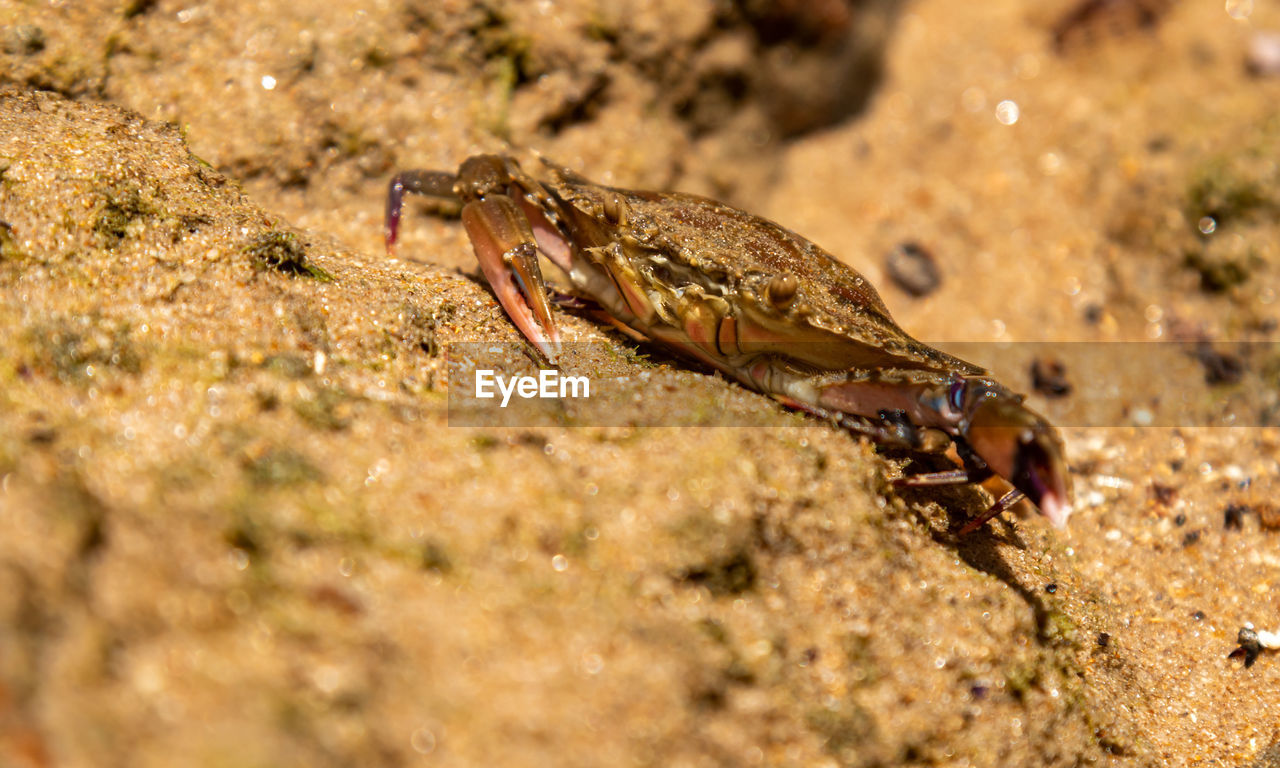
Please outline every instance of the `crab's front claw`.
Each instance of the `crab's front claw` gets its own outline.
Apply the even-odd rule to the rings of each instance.
[[[1065,528],[1071,509],[1070,483],[1061,440],[1057,432],[1045,419],[1021,404],[1017,398],[996,396],[987,398],[978,403],[970,417],[965,439],[990,468],[1028,497],[1057,529]]]
[[[560,342],[558,331],[553,321],[538,258],[537,244],[528,220],[512,198],[496,193],[468,203],[461,210],[461,216],[481,267],[502,306],[524,336],[552,362],[556,360],[555,346]]]

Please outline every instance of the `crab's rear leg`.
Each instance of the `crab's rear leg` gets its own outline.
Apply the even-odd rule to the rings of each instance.
[[[1002,495],[984,512],[968,521],[958,532],[958,536],[965,536],[983,527],[985,524],[1027,497],[1023,492],[1015,488]]]
[[[879,445],[931,454],[941,454],[953,441],[941,429],[915,426],[903,411],[882,409],[875,419],[813,406],[782,395],[774,395],[775,399],[787,405],[833,421],[853,433],[867,436]],[[955,446],[965,467],[959,469],[911,475],[894,481],[893,486],[898,487],[980,484],[996,479],[996,475],[976,453],[962,441],[957,441]],[[959,534],[966,535],[978,529],[1025,497],[1022,491],[1015,489],[1003,495],[984,512],[966,523]]]
[[[404,197],[408,194],[418,194],[447,199],[458,199],[454,189],[457,182],[457,175],[440,171],[412,170],[396,174],[391,180],[389,184],[384,225],[384,237],[386,250],[389,254],[393,253],[397,239]]]
[[[994,482],[1007,488],[1007,483],[999,478],[993,470],[963,441],[957,441],[956,446],[965,468],[943,471],[912,474],[892,481],[895,487],[924,487],[950,485],[980,485],[995,494],[989,483]],[[966,522],[958,533],[963,536],[975,531],[1026,497],[1022,491],[1014,488],[999,496],[987,510]]]
[[[882,411],[877,419],[828,409],[781,394],[773,394],[774,399],[788,407],[803,411],[822,419],[830,421],[852,433],[864,436],[884,447],[933,453],[939,451],[940,447],[936,441],[938,430],[920,430],[895,412]]]
[[[984,480],[991,476],[990,471],[976,475],[968,469],[956,469],[942,471],[921,473],[904,476],[893,481],[894,487],[921,487],[970,484]]]
[[[538,245],[528,219],[511,197],[501,194],[492,194],[468,203],[462,208],[461,217],[481,267],[500,303],[522,334],[552,362],[556,360],[555,346],[560,342],[559,334],[552,318],[545,285],[538,260]]]
[[[996,476],[989,468],[967,467],[967,468],[909,475],[892,481],[895,487],[927,487],[931,486],[980,484],[985,486],[985,481],[991,480]],[[966,522],[959,532],[961,536],[972,533],[1026,497],[1023,492],[1015,488],[1001,495],[987,510]]]
[[[916,473],[893,480],[894,487],[917,487],[951,485],[984,484],[995,476],[995,473],[977,453],[963,441],[959,440],[954,443],[958,456],[964,468],[933,472]]]

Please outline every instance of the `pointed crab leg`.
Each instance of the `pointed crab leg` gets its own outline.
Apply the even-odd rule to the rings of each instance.
[[[894,487],[924,487],[950,485],[980,484],[995,477],[995,473],[988,468],[974,469],[960,469],[918,474],[899,478],[893,481]],[[1013,488],[999,497],[987,510],[966,522],[957,534],[964,537],[975,531],[1027,496],[1020,490]]]
[[[384,241],[388,254],[394,254],[403,204],[405,194],[419,194],[449,199],[456,199],[454,188],[457,181],[456,175],[438,171],[413,170],[400,173],[393,177],[389,185],[384,226]]]
[[[1027,497],[1022,491],[1015,488],[1006,493],[994,502],[986,512],[968,521],[958,532],[958,536],[965,536],[979,529],[989,521],[998,516],[1018,502]]]
[[[895,487],[923,487],[970,484],[976,481],[972,473],[966,469],[956,469],[943,471],[914,474],[895,479],[892,483]],[[978,481],[984,479],[992,474],[988,472],[984,476],[978,477]]]
[[[501,304],[523,335],[553,363],[556,359],[555,346],[561,340],[552,318],[538,259],[537,242],[527,219],[513,200],[505,195],[495,194],[468,203],[462,208],[461,216],[482,270]]]

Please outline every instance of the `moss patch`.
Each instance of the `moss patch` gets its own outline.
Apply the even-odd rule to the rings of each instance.
[[[109,368],[133,374],[141,371],[143,356],[131,339],[131,329],[127,324],[110,322],[94,316],[72,318],[58,317],[29,327],[23,337],[31,352],[25,366],[30,370],[53,376],[65,383],[85,384],[103,369]]]
[[[313,264],[307,259],[305,247],[294,233],[275,230],[271,230],[260,234],[245,246],[244,251],[257,269],[275,271],[294,276],[306,276],[326,282],[330,282],[334,279],[328,272]]]

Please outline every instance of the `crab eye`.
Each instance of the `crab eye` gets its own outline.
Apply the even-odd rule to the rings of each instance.
[[[948,404],[950,408],[958,412],[962,410],[966,385],[965,380],[957,380],[949,387],[948,398]]]

